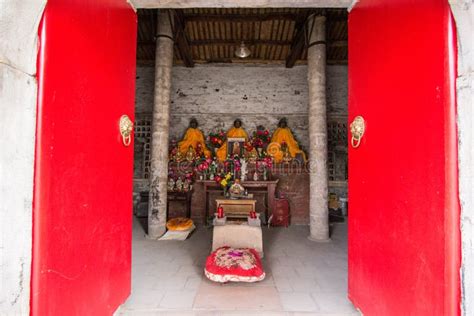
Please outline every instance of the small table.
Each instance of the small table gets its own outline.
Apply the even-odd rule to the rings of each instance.
[[[190,191],[168,191],[167,194],[167,208],[166,210],[167,214],[166,215],[168,219],[169,202],[172,201],[183,201],[185,202],[186,212],[187,218],[191,218],[191,203],[193,191],[189,190]]]
[[[250,212],[255,211],[255,205],[257,201],[252,199],[216,199],[216,203],[217,207],[223,207],[225,214],[227,218],[247,218]]]
[[[240,183],[249,193],[256,192],[266,192],[266,203],[269,207],[265,209],[265,217],[267,221],[269,213],[273,212],[275,205],[275,193],[277,185],[279,180],[277,178],[276,180],[260,181],[245,181]],[[208,200],[209,192],[222,192],[222,187],[213,180],[197,180],[197,183],[202,183],[204,187],[205,197],[205,205],[206,209],[205,211],[206,217],[205,222],[207,222],[209,218],[209,202]]]

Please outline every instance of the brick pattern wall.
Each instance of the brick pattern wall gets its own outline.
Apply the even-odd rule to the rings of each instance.
[[[298,66],[288,69],[282,66],[253,66],[229,65],[207,66],[198,65],[193,68],[177,67],[173,68],[171,108],[170,113],[170,137],[180,140],[188,125],[191,117],[195,117],[198,121],[202,130],[206,134],[213,128],[217,126],[227,130],[235,118],[241,118],[245,129],[250,133],[260,124],[271,130],[275,129],[278,121],[282,117],[287,117],[290,127],[304,149],[309,147],[307,114],[308,110],[307,66]],[[347,114],[347,66],[327,66],[327,93],[328,113],[335,114]],[[153,100],[154,67],[137,67],[136,94],[136,115],[152,113]]]

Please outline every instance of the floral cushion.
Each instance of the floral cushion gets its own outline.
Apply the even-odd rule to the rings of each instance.
[[[233,248],[226,246],[224,246],[211,253],[206,262],[205,271],[206,277],[215,282],[225,283],[230,281],[237,282],[255,282],[263,280],[265,277],[260,258],[258,254],[254,249],[244,248]]]

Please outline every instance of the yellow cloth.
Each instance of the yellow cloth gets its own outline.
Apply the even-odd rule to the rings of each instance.
[[[291,131],[288,127],[284,128],[278,127],[274,132],[272,136],[271,142],[275,142],[281,145],[281,144],[286,143],[289,152],[291,157],[294,158],[298,153],[302,154],[304,161],[306,161],[306,157],[304,153],[300,148]],[[283,153],[280,151],[273,156],[276,163],[281,162],[283,157]]]
[[[245,138],[245,142],[246,141],[248,140],[248,136],[246,132],[243,128],[239,127],[240,128],[232,127],[226,134],[227,138]],[[227,142],[223,142],[225,143],[217,150],[216,155],[219,161],[221,161],[221,162],[225,160],[227,156]]]
[[[192,146],[196,151],[198,144],[201,144],[201,148],[203,153],[204,153],[205,157],[209,158],[211,156],[211,152],[207,149],[205,142],[205,139],[203,134],[199,129],[190,127],[191,128],[188,128],[182,140],[178,144],[178,148],[180,152],[183,156],[185,156],[189,148],[189,146]]]

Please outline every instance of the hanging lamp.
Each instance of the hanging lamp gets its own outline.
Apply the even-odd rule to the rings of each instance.
[[[249,49],[245,44],[243,41],[242,41],[240,45],[235,51],[235,56],[241,58],[245,58],[251,55],[251,51]]]

